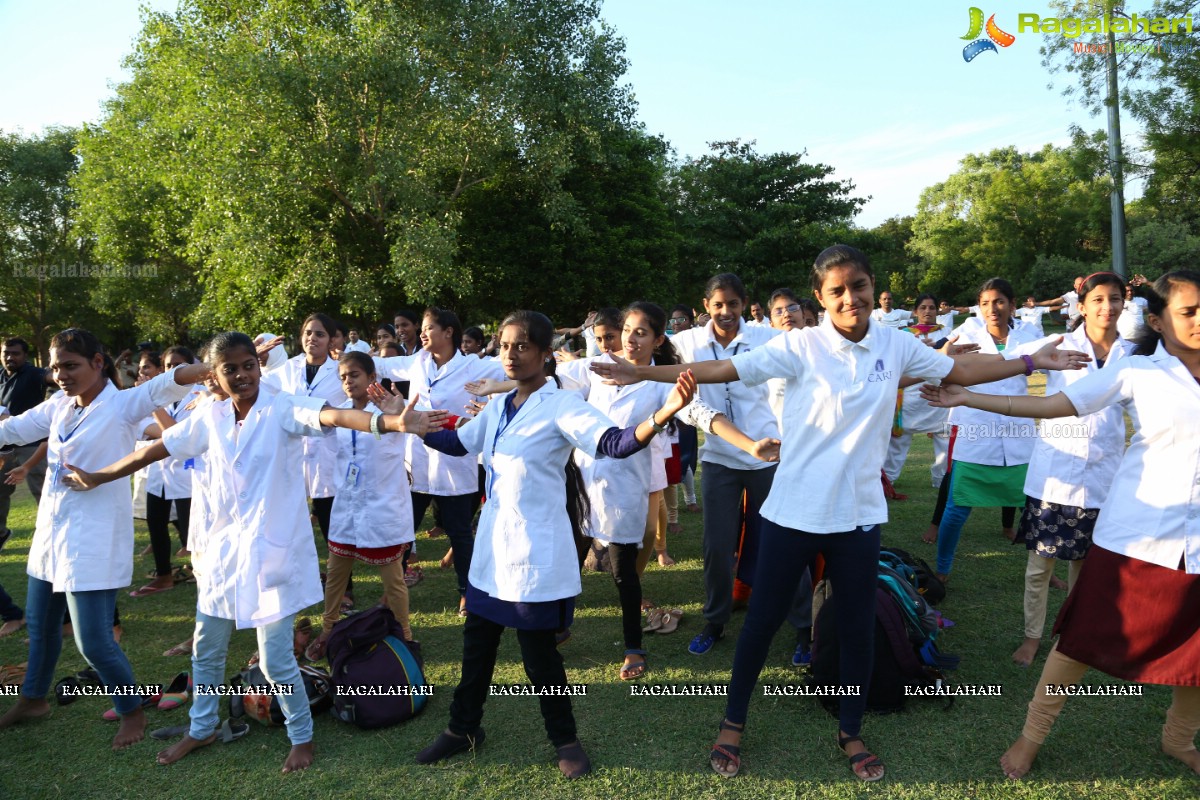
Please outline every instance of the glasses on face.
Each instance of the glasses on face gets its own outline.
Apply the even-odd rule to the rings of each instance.
[[[772,317],[781,317],[799,311],[800,306],[797,302],[783,307],[779,307],[772,309]]]

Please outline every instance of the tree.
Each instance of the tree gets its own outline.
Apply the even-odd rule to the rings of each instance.
[[[1071,145],[1063,149],[1047,145],[1036,153],[1021,153],[1011,147],[963,158],[960,169],[945,181],[922,191],[909,251],[920,260],[908,278],[922,289],[950,299],[967,300],[982,281],[993,276],[1006,277],[1020,291],[1027,291],[1034,278],[1032,269],[1039,256],[1067,258],[1094,265],[1104,258],[1110,246],[1107,193],[1109,180],[1105,172],[1104,135],[1101,131],[1089,136],[1074,128]]]
[[[0,333],[27,337],[33,349],[44,356],[52,334],[73,324],[95,327],[87,306],[87,289],[91,272],[90,241],[79,233],[76,222],[76,204],[68,183],[78,164],[74,151],[76,130],[59,127],[31,137],[0,132],[0,275]]]
[[[175,14],[149,13],[129,63],[133,80],[119,88],[99,127],[84,134],[81,186],[87,195],[88,220],[104,249],[161,263],[178,282],[204,291],[191,317],[199,326],[279,326],[316,307],[351,316],[377,317],[401,304],[420,304],[450,295],[474,303],[489,291],[459,259],[459,229],[469,191],[496,179],[517,158],[551,225],[582,225],[584,218],[562,183],[576,165],[594,160],[605,130],[630,124],[631,102],[616,81],[625,69],[620,42],[599,19],[597,0],[269,0],[184,0]],[[133,245],[116,242],[122,231],[136,235]]]
[[[875,276],[876,293],[889,290],[897,297],[897,306],[901,305],[902,298],[915,296],[917,289],[916,282],[910,279],[917,260],[908,252],[907,246],[913,237],[914,216],[891,217],[872,229],[859,231],[849,242],[857,245],[870,259]]]
[[[737,272],[752,293],[764,294],[780,286],[806,284],[816,254],[849,232],[852,218],[867,200],[852,196],[853,182],[828,180],[835,170],[828,165],[805,163],[805,152],[760,154],[754,150],[754,142],[732,141],[710,143],[711,153],[677,166],[670,186],[680,240],[680,283],[694,296],[711,275],[720,271]]]
[[[663,194],[667,148],[665,142],[636,131],[615,126],[603,134],[599,156],[574,166],[562,179],[562,187],[576,207],[569,216],[575,222],[554,224],[544,209],[547,198],[541,186],[531,180],[523,162],[515,153],[508,167],[494,179],[465,193],[458,259],[462,269],[473,271],[472,281],[484,291],[459,311],[473,319],[483,319],[530,304],[558,316],[555,323],[576,324],[598,304],[620,306],[639,299],[650,299],[666,305],[676,301],[676,236]]]

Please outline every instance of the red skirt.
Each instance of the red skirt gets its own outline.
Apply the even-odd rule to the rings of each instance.
[[[407,543],[376,548],[364,548],[353,545],[343,544],[328,540],[328,551],[332,554],[346,558],[352,558],[365,563],[378,566],[392,563],[399,559],[410,549],[411,543]]]
[[[1178,686],[1200,686],[1200,577],[1118,554],[1093,543],[1076,583],[1060,611],[1053,631],[1059,635],[1058,650],[1065,655],[1115,677],[1133,682]]]

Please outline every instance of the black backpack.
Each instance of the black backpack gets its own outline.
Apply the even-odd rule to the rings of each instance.
[[[379,606],[338,621],[332,630],[327,649],[333,687],[333,716],[367,729],[384,727],[402,722],[421,712],[426,706],[431,690],[424,675],[419,643],[404,640],[403,630],[387,606]]]
[[[929,604],[935,606],[945,598],[946,592],[945,584],[940,580],[925,560],[902,549],[890,546],[881,549],[879,560],[904,576]]]

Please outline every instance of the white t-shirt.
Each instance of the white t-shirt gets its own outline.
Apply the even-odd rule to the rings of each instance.
[[[1144,323],[1144,314],[1149,302],[1143,297],[1134,297],[1124,305],[1122,312],[1117,321],[1117,329],[1122,338],[1131,339],[1139,334]]]
[[[1073,290],[1064,294],[1061,298],[1064,304],[1061,310],[1068,318],[1068,322],[1073,322],[1080,316],[1080,312],[1078,308],[1079,300],[1078,294]]]
[[[1050,312],[1050,309],[1045,307],[1036,307],[1030,308],[1024,306],[1017,310],[1016,315],[1021,321],[1024,324],[1032,326],[1038,337],[1044,336],[1043,325],[1042,320],[1043,316]]]
[[[871,315],[872,319],[888,327],[899,329],[908,325],[912,315],[910,311],[896,308],[889,312],[885,312],[882,308],[877,308],[873,310]]]

